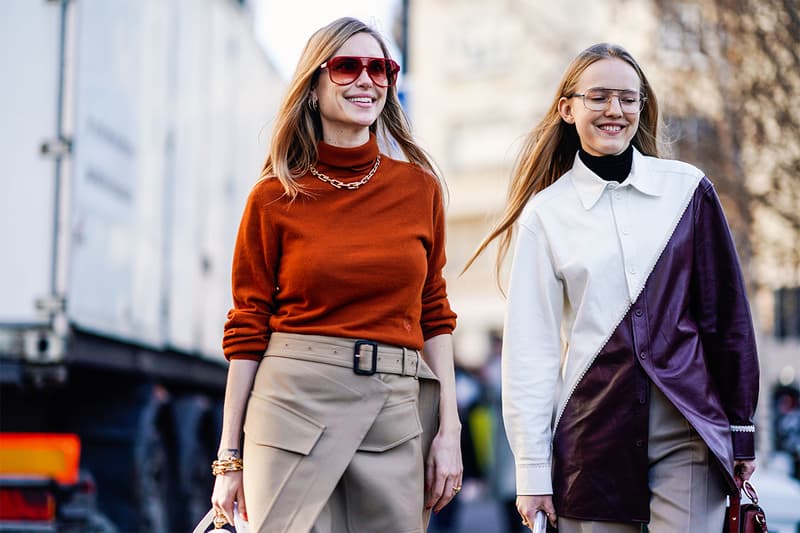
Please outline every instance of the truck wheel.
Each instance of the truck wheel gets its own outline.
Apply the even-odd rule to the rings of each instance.
[[[210,505],[210,499],[213,488],[214,479],[210,472],[210,464],[216,458],[210,447],[198,440],[197,459],[192,463],[191,480],[190,490],[187,505],[189,511],[188,516],[199,519],[207,512]]]
[[[167,451],[161,433],[158,429],[154,428],[145,445],[145,449],[138,466],[139,509],[138,513],[141,518],[141,530],[150,533],[169,533],[168,510],[168,486],[169,482],[168,459]]]
[[[171,527],[176,531],[190,531],[195,523],[206,514],[209,508],[214,479],[211,472],[211,462],[216,456],[216,448],[219,441],[219,426],[215,424],[215,417],[211,410],[212,401],[204,394],[186,394],[174,395],[170,404],[171,416],[171,428],[174,432],[174,458],[171,465],[174,469],[174,478],[170,493],[177,501],[175,505],[171,505]]]

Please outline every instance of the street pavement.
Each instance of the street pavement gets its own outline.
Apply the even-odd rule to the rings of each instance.
[[[504,530],[505,520],[502,518],[501,507],[496,501],[484,498],[462,503],[458,524],[457,533],[509,533]]]
[[[455,514],[452,520],[452,527],[445,528],[434,518],[429,529],[429,533],[517,533],[517,531],[512,532],[506,531],[506,522],[501,504],[491,498],[483,486],[465,483],[464,490],[459,496],[458,504],[453,510]]]

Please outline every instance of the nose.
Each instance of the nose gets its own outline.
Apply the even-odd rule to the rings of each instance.
[[[368,87],[372,85],[372,80],[369,76],[367,72],[367,67],[363,66],[358,77],[355,79],[355,84],[360,87]]]
[[[616,116],[622,115],[621,96],[617,94],[610,96],[607,105],[606,110],[606,114],[610,114]]]

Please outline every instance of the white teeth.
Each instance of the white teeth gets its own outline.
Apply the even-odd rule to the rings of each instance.
[[[357,97],[353,98],[349,98],[347,99],[353,102],[364,103],[371,103],[372,99],[371,98],[363,97]]]
[[[622,127],[618,125],[604,125],[599,127],[601,129],[605,131],[614,132],[621,131]]]

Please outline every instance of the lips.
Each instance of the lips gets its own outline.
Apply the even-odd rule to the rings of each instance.
[[[618,124],[603,124],[596,127],[601,130],[608,133],[617,133],[623,130],[625,126]]]
[[[352,97],[346,97],[347,100],[353,103],[360,104],[372,104],[375,100],[375,98],[368,96],[354,96]]]

